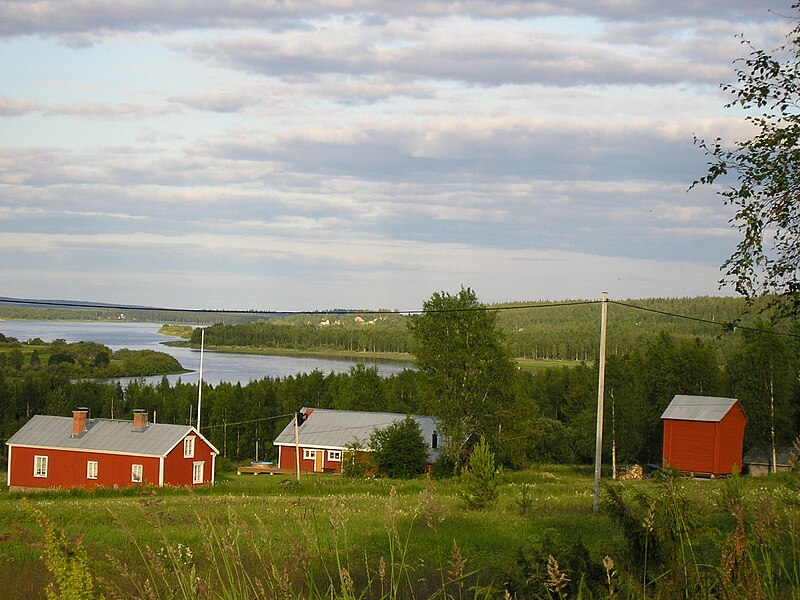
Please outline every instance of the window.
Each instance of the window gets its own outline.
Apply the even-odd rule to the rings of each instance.
[[[96,480],[98,477],[98,461],[87,461],[87,479],[91,479]]]
[[[303,458],[307,460],[315,460],[316,458],[316,450],[310,449],[304,449]]]
[[[191,436],[184,439],[184,458],[194,458],[195,446],[195,436]]]
[[[46,478],[48,473],[48,457],[41,455],[35,455],[34,460],[34,477]]]
[[[142,483],[143,475],[143,466],[140,464],[132,464],[132,470],[131,481],[135,483]]]
[[[204,461],[193,462],[193,484],[201,484],[205,481],[203,479],[204,471]]]
[[[328,461],[336,462],[340,462],[342,457],[342,455],[341,451],[337,450],[328,450]]]

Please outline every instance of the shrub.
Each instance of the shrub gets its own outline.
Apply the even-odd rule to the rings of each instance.
[[[374,431],[369,441],[373,451],[373,460],[378,473],[390,477],[408,478],[423,473],[428,464],[427,446],[424,440],[418,422],[408,415],[403,421],[398,421],[385,428]]]
[[[495,503],[499,495],[494,456],[483,436],[475,447],[469,458],[467,472],[463,475],[466,487],[463,497],[468,508],[478,510],[490,507]]]

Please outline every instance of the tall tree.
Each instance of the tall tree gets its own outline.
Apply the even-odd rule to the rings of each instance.
[[[775,294],[789,302],[783,308],[796,314],[800,307],[800,23],[787,35],[787,42],[772,53],[757,48],[744,38],[742,42],[749,51],[748,57],[738,60],[737,84],[721,86],[735,97],[726,107],[738,107],[747,111],[746,120],[754,126],[756,132],[751,139],[726,145],[719,137],[712,142],[695,139],[710,159],[708,172],[692,185],[721,183],[728,186],[720,194],[726,202],[737,209],[732,222],[742,235],[734,253],[722,264],[726,274],[723,283],[733,283],[737,291],[749,299],[764,294]],[[794,23],[800,22],[800,1],[792,5]],[[728,175],[735,176],[736,182],[730,182]]]
[[[463,287],[456,296],[442,291],[435,293],[423,305],[423,313],[412,318],[409,323],[417,367],[426,375],[426,382],[430,387],[429,401],[431,414],[436,417],[445,439],[445,454],[455,460],[459,459],[459,449],[469,435],[483,435],[502,457],[504,427],[512,425],[513,383],[516,366],[508,348],[504,345],[498,325],[496,312],[488,310],[479,302],[474,291]]]
[[[792,401],[798,381],[797,357],[792,350],[789,338],[779,335],[767,325],[762,325],[764,332],[743,330],[741,348],[728,360],[727,371],[732,395],[740,400],[749,420],[745,433],[745,446],[771,448],[773,455],[777,446],[790,444],[796,434],[793,424],[797,412]]]

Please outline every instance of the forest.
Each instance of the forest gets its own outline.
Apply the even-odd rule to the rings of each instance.
[[[613,446],[618,464],[658,464],[661,460],[662,412],[676,393],[737,397],[750,418],[745,432],[745,450],[769,446],[773,428],[778,446],[789,446],[800,433],[800,323],[781,328],[762,321],[757,327],[739,327],[721,334],[692,335],[684,329],[659,326],[656,321],[665,315],[636,312],[635,343],[613,345],[606,364],[604,460],[610,463]],[[360,364],[344,374],[315,372],[282,378],[266,378],[246,384],[203,385],[202,432],[222,451],[221,465],[275,457],[271,442],[301,406],[439,415],[441,394],[435,384],[436,373],[425,369],[417,356],[417,366],[387,378]],[[514,469],[537,463],[591,463],[594,453],[598,371],[588,341],[585,360],[530,372],[514,368],[502,376],[502,395],[490,425],[485,425],[500,463]],[[163,381],[154,387],[135,380],[125,386],[73,379],[68,372],[19,366],[7,360],[0,372],[0,440],[5,441],[34,413],[69,415],[75,406],[87,406],[94,418],[127,417],[135,407],[156,415],[159,422],[194,423],[198,394],[197,385]],[[532,318],[545,313],[532,310],[528,313],[491,313],[490,326],[498,329],[498,340],[509,348],[507,319],[514,317],[517,329],[544,327]],[[597,306],[569,306],[570,311],[586,310],[585,323],[564,321],[575,331],[596,327],[593,314]],[[333,326],[268,324],[273,329],[334,331]],[[385,329],[407,329],[404,316],[387,314]],[[609,337],[624,307],[610,306]],[[207,339],[219,342],[215,332],[239,329],[210,327]],[[718,313],[716,319],[724,322],[736,312]],[[265,325],[241,326],[247,331],[261,331]],[[690,321],[688,328],[711,326]],[[363,331],[377,331],[377,326],[363,325]],[[501,354],[506,351],[499,347],[491,352]]]
[[[241,324],[217,323],[205,328],[205,342],[209,347],[289,349],[307,351],[412,353],[412,341],[407,324],[411,315],[388,311],[362,312],[301,314],[265,319]],[[743,299],[728,297],[697,297],[673,299],[641,299],[612,302],[609,310],[608,349],[613,355],[628,352],[657,332],[666,332],[681,340],[701,339],[722,354],[728,355],[736,345],[736,337],[727,334],[737,326],[757,326],[770,317],[760,304],[749,308]],[[562,302],[521,302],[485,306],[497,314],[497,324],[513,356],[517,358],[590,362],[596,359],[599,342],[600,301],[575,300]],[[200,329],[195,329],[190,344],[200,347]]]

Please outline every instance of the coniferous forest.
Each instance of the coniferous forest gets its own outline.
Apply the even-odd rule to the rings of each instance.
[[[755,310],[743,316],[744,303],[731,297],[615,302],[609,307],[608,348],[605,381],[605,452],[607,461],[614,445],[617,463],[660,463],[662,426],[660,415],[676,393],[738,397],[748,415],[744,450],[769,446],[773,427],[778,446],[788,446],[800,433],[800,326],[797,322],[775,326]],[[496,378],[502,405],[483,426],[502,464],[517,468],[533,463],[590,463],[594,455],[598,371],[595,359],[599,342],[599,304],[572,302],[558,305],[529,303],[484,307],[493,317],[491,327],[511,357],[560,359],[565,362],[532,370],[516,369]],[[431,371],[410,365],[407,370],[386,378],[360,363],[344,374],[315,372],[238,384],[203,385],[203,432],[220,450],[224,459],[236,462],[273,457],[271,442],[300,406],[437,415],[440,397]],[[6,441],[30,416],[38,413],[68,415],[75,406],[87,406],[94,417],[127,417],[135,407],[148,410],[161,422],[193,423],[198,392],[196,384],[171,384],[165,379],[153,387],[136,380],[124,386],[77,379],[66,359],[44,361],[26,348],[27,341],[0,340],[0,440]],[[217,324],[206,328],[206,347],[248,347],[390,352],[415,352],[413,333],[408,325],[415,317],[392,312],[297,315],[238,325]],[[84,344],[85,362],[106,364],[102,350]]]

